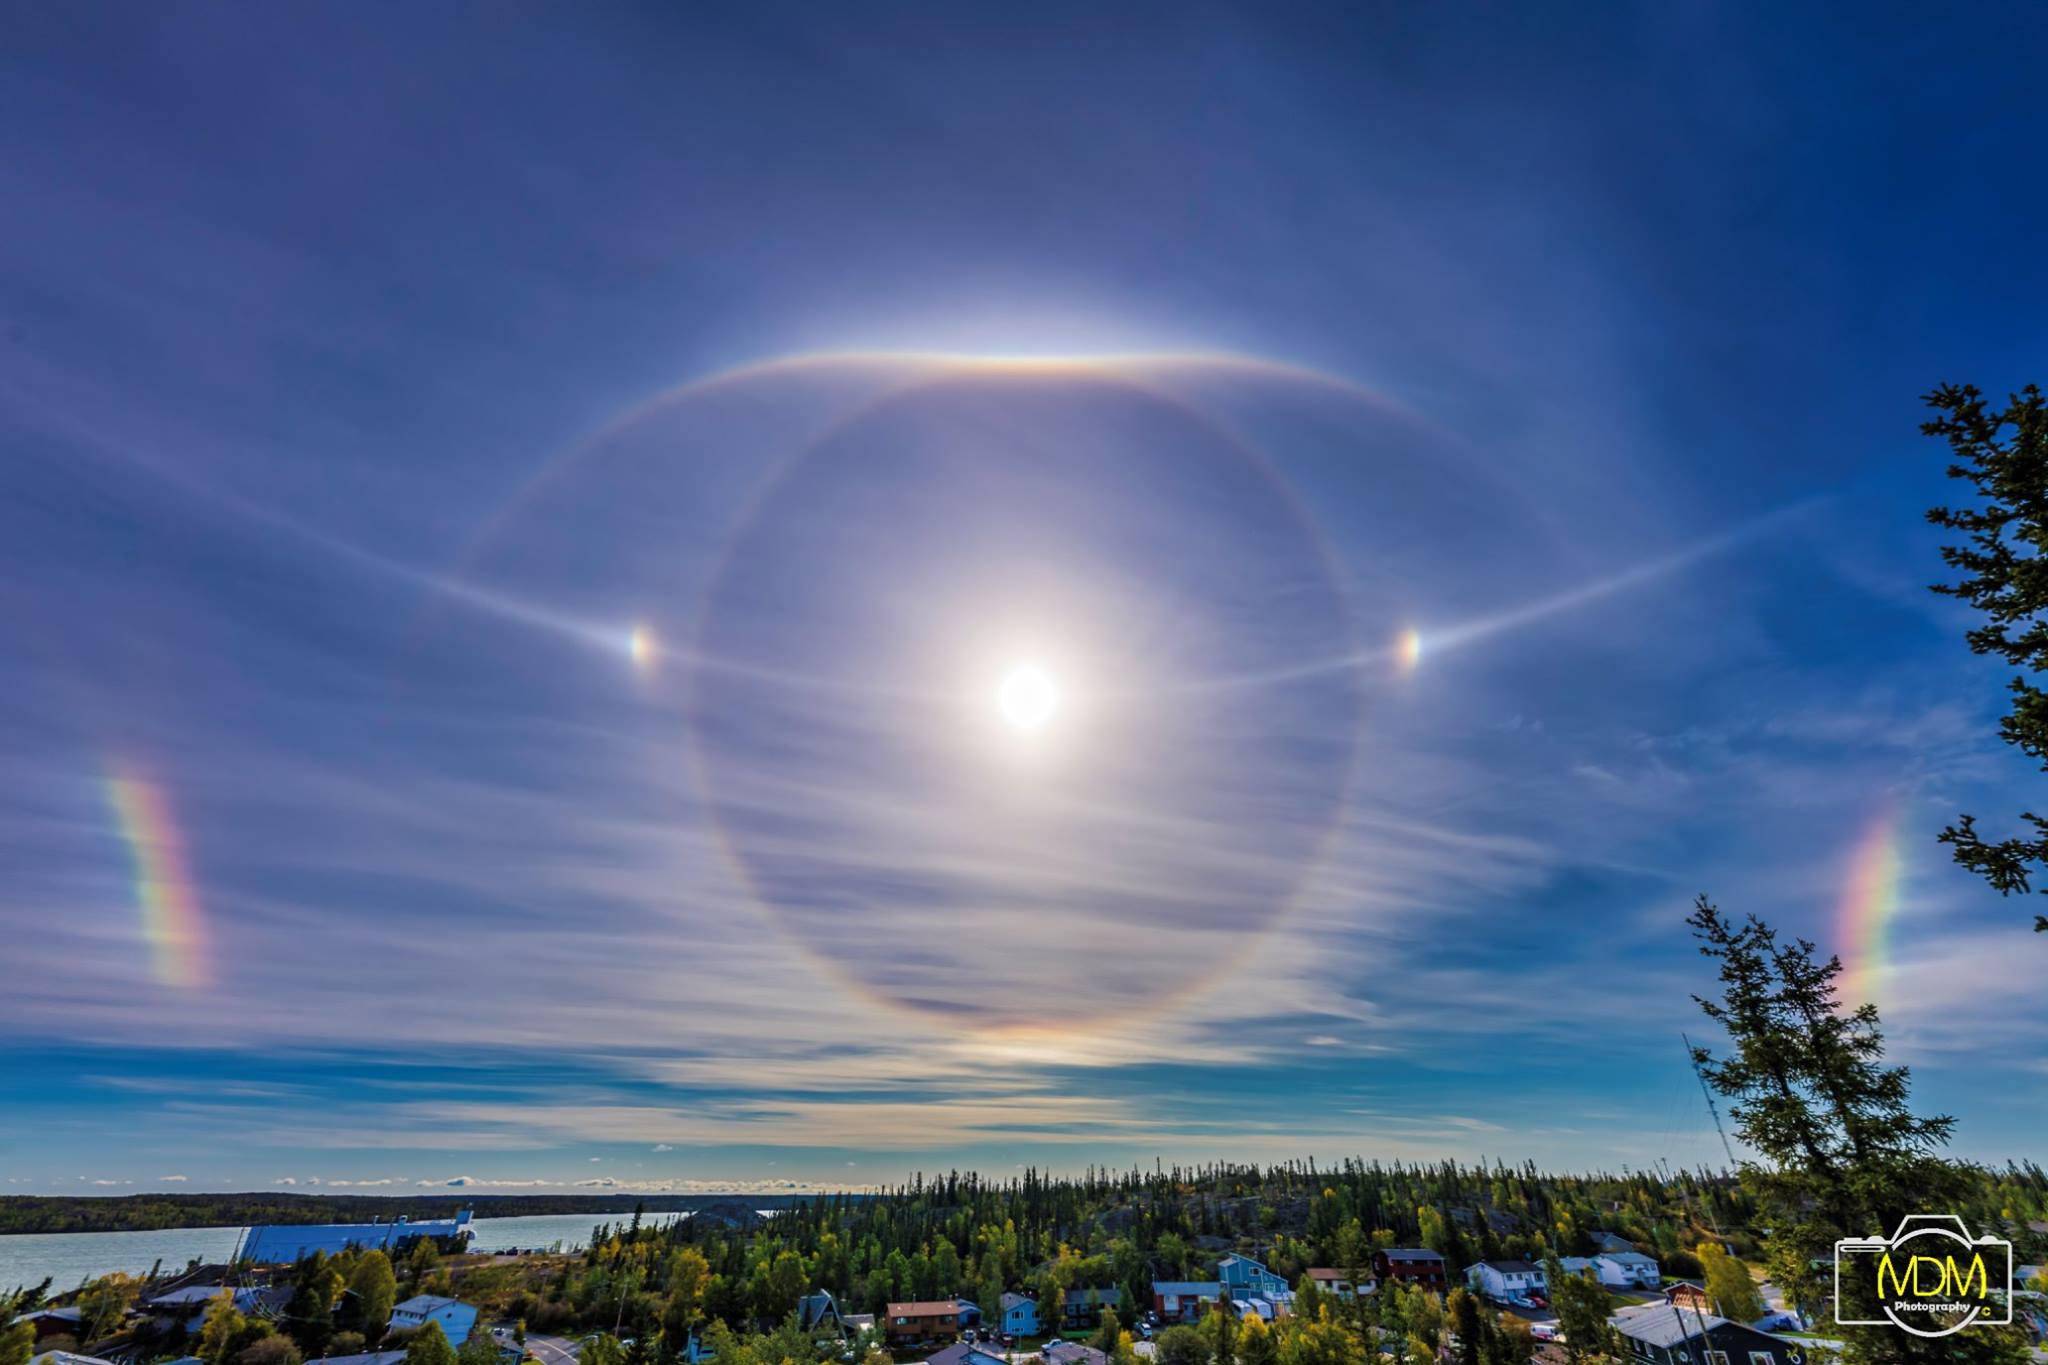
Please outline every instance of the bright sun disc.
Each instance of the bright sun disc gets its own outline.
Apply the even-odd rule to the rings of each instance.
[[[996,700],[1003,719],[1012,727],[1021,730],[1036,730],[1045,725],[1053,715],[1058,701],[1057,689],[1051,677],[1040,668],[1028,665],[1015,668],[1006,675],[998,691]]]

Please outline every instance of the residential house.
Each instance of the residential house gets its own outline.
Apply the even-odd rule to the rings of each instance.
[[[1066,1330],[1092,1330],[1100,1325],[1102,1312],[1106,1308],[1123,1314],[1123,1303],[1120,1289],[1114,1287],[1100,1288],[1071,1288],[1066,1292],[1063,1310],[1063,1322]]]
[[[82,1312],[76,1305],[60,1307],[44,1307],[17,1315],[10,1322],[10,1326],[23,1322],[33,1323],[37,1341],[60,1335],[77,1338],[82,1329]]]
[[[1656,1290],[1661,1281],[1660,1264],[1653,1258],[1638,1252],[1602,1253],[1594,1258],[1595,1269],[1602,1284],[1609,1287],[1633,1287]]]
[[[1047,1344],[1040,1354],[1047,1365],[1109,1365],[1109,1358],[1103,1351],[1091,1346],[1062,1340]]]
[[[1220,1281],[1200,1282],[1154,1281],[1152,1285],[1154,1311],[1164,1323],[1194,1322],[1221,1298],[1224,1288]]]
[[[1234,1301],[1259,1296],[1271,1298],[1288,1294],[1291,1288],[1285,1280],[1258,1261],[1246,1256],[1233,1254],[1222,1258],[1218,1264],[1218,1277]]]
[[[845,1331],[852,1336],[865,1332],[873,1332],[877,1324],[876,1314],[862,1314],[842,1313],[841,1320]]]
[[[1626,1252],[1634,1250],[1634,1244],[1617,1233],[1602,1230],[1593,1232],[1593,1237],[1597,1252]]]
[[[390,1322],[390,1331],[399,1332],[423,1329],[430,1322],[439,1325],[450,1346],[460,1346],[468,1337],[475,1325],[478,1314],[477,1308],[445,1296],[417,1295],[394,1306]]]
[[[1559,1262],[1562,1269],[1568,1274],[1584,1276],[1590,1274],[1593,1278],[1598,1279],[1598,1272],[1592,1257],[1560,1257]]]
[[[31,1357],[30,1365],[114,1365],[114,1363],[98,1357],[62,1351],[49,1351]]]
[[[1412,1248],[1393,1248],[1374,1252],[1373,1269],[1377,1280],[1383,1284],[1391,1279],[1410,1286],[1419,1286],[1443,1294],[1448,1290],[1447,1270],[1443,1257],[1435,1251]]]
[[[1521,1303],[1548,1292],[1547,1274],[1542,1267],[1526,1260],[1513,1259],[1479,1261],[1467,1269],[1467,1282],[1472,1289],[1499,1303]]]
[[[844,1319],[833,1296],[826,1290],[800,1297],[797,1309],[800,1328],[805,1331],[827,1332],[842,1336],[846,1330]]]
[[[321,1357],[306,1362],[305,1365],[399,1365],[404,1361],[407,1351],[395,1350]]]
[[[906,1345],[950,1340],[957,1336],[963,1325],[962,1301],[956,1298],[932,1301],[914,1301],[888,1304],[885,1323],[885,1335],[890,1343]]]
[[[959,1343],[938,1351],[927,1360],[926,1365],[1006,1365],[1005,1356],[979,1344]]]
[[[1344,1297],[1363,1296],[1372,1292],[1370,1285],[1353,1286],[1346,1272],[1331,1268],[1308,1268],[1305,1273],[1310,1282],[1321,1292]]]
[[[141,1309],[162,1327],[182,1327],[191,1335],[199,1332],[215,1298],[231,1293],[235,1308],[246,1316],[274,1321],[280,1317],[292,1294],[290,1286],[228,1288],[218,1284],[195,1284],[168,1291],[142,1301]]]
[[[1804,1355],[1792,1342],[1717,1316],[1677,1312],[1668,1305],[1658,1304],[1631,1309],[1614,1315],[1610,1323],[1621,1339],[1624,1358],[1634,1365],[1803,1365]]]
[[[1001,1295],[999,1302],[999,1331],[1010,1336],[1036,1336],[1040,1329],[1037,1303],[1033,1298],[1014,1292],[1007,1292]]]

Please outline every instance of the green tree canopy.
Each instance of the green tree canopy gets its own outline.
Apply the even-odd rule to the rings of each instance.
[[[1166,1328],[1157,1338],[1156,1359],[1160,1365],[1211,1365],[1212,1355],[1209,1339],[1194,1326],[1182,1324]]]
[[[1976,507],[1930,509],[1926,516],[1935,525],[1964,534],[1963,543],[1942,547],[1943,560],[1962,575],[1958,582],[1933,585],[1934,592],[1966,601],[1985,617],[1966,637],[1973,652],[1996,655],[2023,671],[2010,679],[2011,707],[2000,724],[2001,738],[2048,768],[2048,693],[2030,679],[2048,668],[2048,505],[2048,399],[2031,384],[1994,412],[1975,386],[1946,384],[1927,394],[1924,401],[1940,415],[1922,424],[1924,434],[1946,438],[1951,454],[1950,477],[1969,482],[1982,501]],[[2048,864],[2048,818],[2029,810],[2020,816],[2032,833],[1987,842],[1976,830],[1973,817],[1965,813],[1939,837],[1953,848],[1955,859],[2004,894],[2027,893],[2036,870]],[[2048,916],[2035,915],[2035,930],[2048,932]]]
[[[361,1258],[350,1275],[347,1287],[350,1308],[346,1318],[371,1344],[380,1341],[387,1331],[392,1310],[396,1300],[396,1277],[389,1258],[383,1250],[372,1250]]]
[[[404,1365],[457,1365],[457,1355],[438,1322],[429,1320],[412,1337],[406,1349]]]
[[[1764,1315],[1765,1307],[1747,1265],[1727,1252],[1720,1242],[1709,1241],[1698,1245],[1697,1254],[1703,1267],[1703,1279],[1715,1312],[1724,1317],[1743,1323],[1753,1322]]]

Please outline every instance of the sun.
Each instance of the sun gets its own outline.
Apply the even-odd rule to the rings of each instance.
[[[1055,681],[1044,669],[1032,664],[1018,664],[1006,674],[996,693],[997,707],[1004,722],[1018,731],[1035,731],[1043,728],[1052,718],[1058,707],[1059,693]]]

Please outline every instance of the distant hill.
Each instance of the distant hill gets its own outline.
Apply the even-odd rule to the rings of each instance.
[[[777,1210],[806,1202],[815,1196],[786,1194],[568,1195],[470,1195],[442,1192],[413,1196],[342,1195],[255,1192],[218,1194],[153,1193],[122,1196],[0,1196],[0,1234],[152,1230],[183,1227],[234,1227],[258,1224],[299,1224],[449,1217],[462,1208],[471,1208],[477,1218],[582,1214],[599,1221],[628,1221],[636,1205],[649,1213],[710,1211],[723,1224],[742,1221],[754,1210]]]

